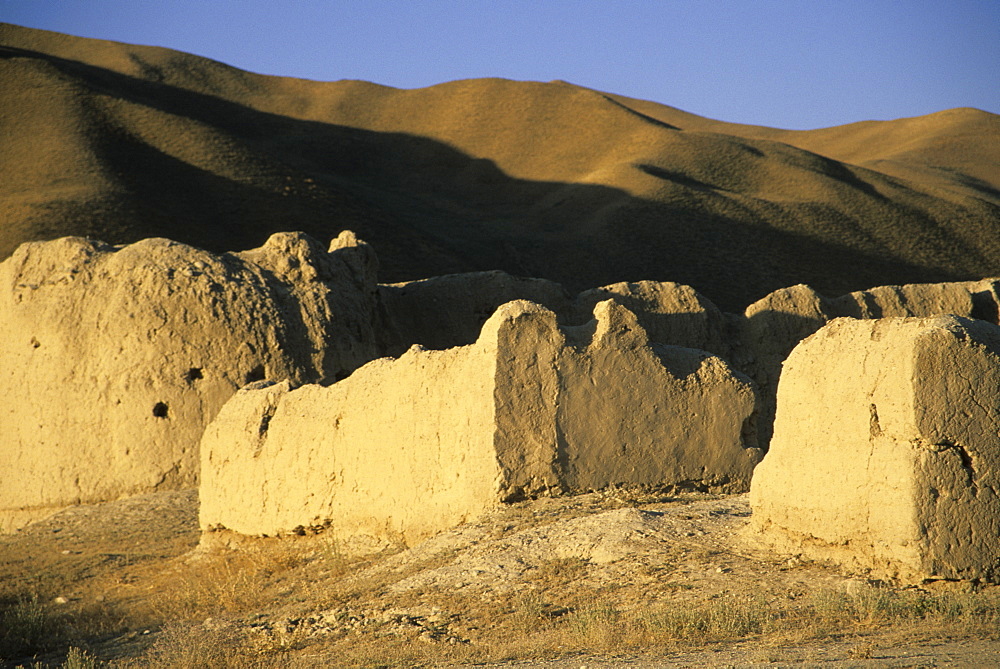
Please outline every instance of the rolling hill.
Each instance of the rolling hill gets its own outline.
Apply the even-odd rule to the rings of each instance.
[[[965,279],[1000,274],[1000,116],[973,109],[953,109],[921,117],[798,131],[724,123],[665,106],[557,82],[543,83],[488,79],[459,81],[404,91],[361,81],[319,82],[251,74],[211,60],[162,48],[126,45],[0,24],[0,259],[24,241],[79,234],[121,244],[152,236],[169,237],[218,252],[258,247],[272,231],[302,230],[324,241],[349,228],[377,248],[383,281],[397,281],[487,268],[552,279],[576,290],[624,280],[657,279],[691,284],[727,310],[735,310],[779,287],[804,282],[832,295],[880,284]]]

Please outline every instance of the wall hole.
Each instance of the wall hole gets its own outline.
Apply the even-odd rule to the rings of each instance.
[[[264,380],[266,376],[264,365],[258,365],[248,372],[245,377],[245,383],[250,383]]]
[[[262,415],[258,429],[258,436],[263,437],[267,432],[270,422],[273,417],[273,411],[265,413]]]
[[[993,295],[989,292],[981,292],[972,294],[973,307],[971,313],[972,318],[986,321],[997,324],[1000,319],[1000,309]]]
[[[31,346],[36,349],[40,347],[41,345],[39,341],[34,337],[32,337],[30,341]]]
[[[161,402],[157,402],[154,406],[152,412],[154,417],[162,418],[166,418],[168,415],[168,407],[166,403]]]
[[[184,377],[186,381],[191,382],[202,379],[203,377],[202,368],[192,367],[186,373]]]

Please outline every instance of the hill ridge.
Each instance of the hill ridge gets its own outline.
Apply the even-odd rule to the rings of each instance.
[[[1000,174],[1000,115],[964,108],[893,121],[871,121],[808,131],[737,125],[696,116],[675,108],[560,82],[524,82],[500,78],[459,80],[417,89],[400,89],[358,80],[323,82],[256,74],[183,52],[75,37],[3,24],[0,28],[0,78],[7,93],[0,101],[0,258],[23,241],[75,234],[123,244],[147,236],[171,237],[216,251],[252,248],[278,230],[302,230],[325,240],[351,227],[378,249],[387,282],[486,268],[553,279],[576,290],[619,281],[653,279],[691,284],[727,309],[737,310],[774,289],[803,281],[833,294],[880,284],[967,279],[1000,273]]]

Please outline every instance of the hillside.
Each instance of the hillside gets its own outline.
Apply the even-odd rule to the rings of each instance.
[[[650,102],[634,100],[560,82],[544,83],[492,79],[457,81],[417,90],[400,90],[358,81],[317,82],[252,74],[203,58],[165,49],[90,40],[0,23],[0,257],[6,257],[23,241],[81,234],[120,244],[151,236],[169,237],[218,252],[258,247],[275,230],[302,230],[324,241],[349,228],[374,245],[381,259],[383,281],[398,281],[454,272],[493,269],[560,281],[572,289],[638,279],[670,280],[695,286],[725,309],[735,310],[775,289],[804,281],[831,295],[881,284],[967,279],[1000,274],[1000,116],[972,109],[949,110],[918,118],[859,123],[807,132],[727,124]]]

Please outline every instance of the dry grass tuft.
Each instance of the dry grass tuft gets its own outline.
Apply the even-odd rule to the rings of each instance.
[[[276,601],[323,601],[324,596],[315,583],[335,580],[365,562],[366,558],[345,558],[330,540],[310,537],[302,539],[262,540],[258,545],[246,545],[237,550],[223,549],[197,552],[191,556],[176,561],[169,570],[160,570],[146,574],[146,589],[155,593],[148,601],[148,614],[152,619],[167,621],[201,620],[207,617],[231,617],[268,608]]]
[[[43,600],[36,593],[0,604],[0,662],[6,659],[35,655],[85,642],[89,639],[104,637],[127,629],[128,623],[127,614],[115,606],[97,602],[66,604]]]
[[[270,647],[257,643],[245,631],[230,623],[208,621],[202,624],[173,623],[165,626],[157,640],[141,657],[123,664],[122,669],[149,669],[160,668],[185,669],[200,669],[210,667],[221,669],[269,669],[273,667],[295,667],[282,651],[287,649]]]
[[[700,644],[741,639],[761,636],[773,630],[780,616],[761,597],[729,597],[703,604],[671,603],[648,609],[622,610],[612,606],[597,604],[575,613],[562,626],[560,639],[562,646],[589,651],[617,651],[625,648],[669,646],[684,643]]]
[[[845,630],[856,631],[870,631],[892,625],[905,624],[943,633],[984,635],[996,639],[1000,633],[1000,600],[995,592],[933,593],[915,589],[898,590],[883,586],[869,586],[851,592],[827,591],[818,593],[813,597],[808,612],[809,627],[819,636],[828,630],[833,633]]]
[[[13,657],[43,649],[45,644],[45,640],[53,636],[53,625],[50,617],[36,596],[27,596],[0,604],[0,658]]]

